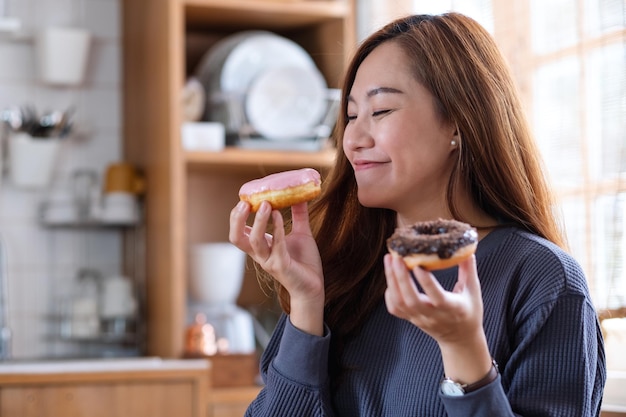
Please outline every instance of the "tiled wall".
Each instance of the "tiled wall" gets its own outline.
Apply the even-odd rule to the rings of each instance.
[[[121,159],[122,112],[121,107],[121,0],[5,0],[8,16],[21,20],[22,30],[13,34],[0,33],[0,111],[9,106],[31,104],[41,111],[52,109],[63,110],[75,105],[76,134],[64,140],[52,187],[68,187],[71,172],[78,168],[94,169],[100,177],[108,164]],[[42,189],[33,190],[16,187],[5,174],[0,183],[0,238],[7,255],[9,323],[12,333],[12,349],[14,358],[35,358],[53,355],[82,354],[84,347],[60,343],[50,336],[53,332],[50,317],[58,297],[71,293],[78,269],[85,267],[98,269],[104,276],[119,272],[121,263],[121,237],[118,229],[54,229],[42,226],[39,220],[39,206],[46,197],[48,190]],[[45,26],[73,26],[89,30],[93,35],[84,84],[76,87],[54,87],[43,85],[38,79],[34,40],[33,35]]]

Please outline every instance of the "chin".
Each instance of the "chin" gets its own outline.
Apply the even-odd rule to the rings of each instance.
[[[374,196],[370,194],[364,195],[359,191],[358,197],[360,204],[365,207],[372,208],[388,208],[388,204],[385,204],[384,200],[380,199],[380,196]]]

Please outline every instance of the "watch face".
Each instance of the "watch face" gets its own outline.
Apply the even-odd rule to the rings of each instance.
[[[442,381],[440,387],[441,391],[444,395],[455,396],[460,396],[464,395],[464,391],[462,387],[457,383],[451,380],[446,379]]]

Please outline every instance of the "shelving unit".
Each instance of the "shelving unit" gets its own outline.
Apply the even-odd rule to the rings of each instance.
[[[187,262],[190,246],[196,243],[227,240],[229,212],[238,200],[237,191],[241,184],[250,179],[277,171],[308,166],[324,170],[333,165],[334,151],[307,152],[269,151],[229,148],[217,153],[183,151],[180,140],[181,114],[181,93],[184,83],[205,52],[220,39],[236,32],[246,30],[269,30],[297,42],[310,54],[331,88],[338,88],[347,62],[356,44],[353,0],[134,0],[123,2],[124,48],[124,115],[125,159],[142,169],[148,184],[145,201],[146,275],[148,337],[147,354],[165,357],[182,357],[186,314]],[[249,270],[238,303],[243,306],[261,305],[271,301],[259,288],[253,273]]]
[[[277,171],[307,165],[312,165],[320,167],[328,167],[332,165],[335,157],[335,150],[331,149],[323,151],[310,153],[306,152],[263,151],[243,150],[235,148],[227,148],[223,151],[218,153],[212,152],[189,152],[185,154],[186,165],[191,169],[203,169],[224,172],[225,170],[233,173],[233,174],[249,172],[256,174],[262,170],[268,170]]]
[[[70,221],[49,221],[42,215],[40,219],[41,225],[49,229],[60,230],[70,230],[88,233],[92,231],[117,231],[122,233],[124,249],[124,263],[122,267],[123,273],[131,281],[133,294],[137,303],[136,313],[131,316],[125,317],[111,318],[107,321],[101,317],[97,317],[99,329],[92,334],[74,334],[72,321],[74,320],[70,305],[73,301],[69,292],[61,298],[56,298],[51,301],[55,311],[45,317],[50,326],[50,332],[47,336],[49,342],[73,345],[76,349],[71,355],[85,358],[92,357],[138,356],[146,353],[146,330],[145,315],[146,306],[145,287],[146,289],[144,260],[145,231],[141,221],[116,223],[112,222],[103,222],[96,219],[90,219]],[[100,282],[107,277],[100,276]],[[92,271],[99,274],[97,270]],[[56,353],[51,356],[56,357]]]

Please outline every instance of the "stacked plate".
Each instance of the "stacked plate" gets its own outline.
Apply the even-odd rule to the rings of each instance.
[[[291,141],[315,137],[316,128],[325,116],[328,105],[328,90],[325,80],[307,52],[293,41],[268,31],[243,31],[225,38],[213,46],[204,56],[197,68],[195,76],[205,88],[207,93],[207,103],[204,120],[223,122],[227,133],[241,137],[258,137],[274,141]]]

